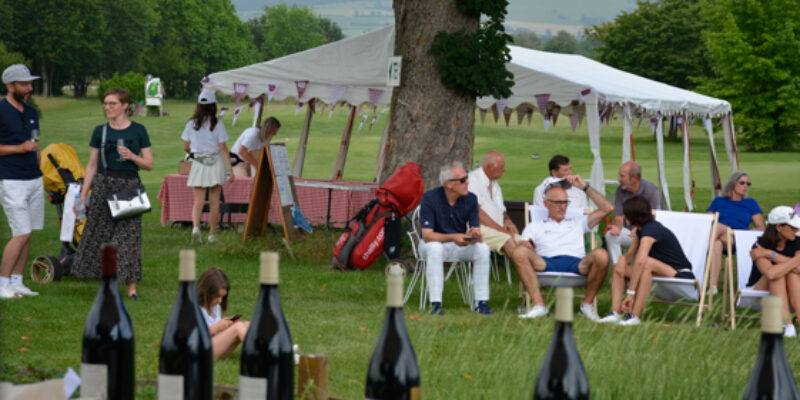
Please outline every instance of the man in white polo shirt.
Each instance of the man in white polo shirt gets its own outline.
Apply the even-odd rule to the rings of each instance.
[[[482,167],[469,172],[469,191],[478,197],[480,229],[484,241],[492,251],[501,254],[507,254],[513,261],[522,282],[535,305],[529,312],[520,315],[521,318],[536,318],[547,314],[543,299],[540,292],[535,270],[544,270],[545,266],[544,260],[533,251],[533,246],[527,241],[521,241],[516,227],[507,214],[501,190],[497,181],[503,174],[505,170],[505,163],[504,156],[496,151],[490,151],[482,158]]]
[[[593,301],[607,274],[609,263],[608,253],[602,248],[595,249],[586,255],[583,236],[602,221],[613,209],[613,205],[600,193],[589,186],[577,175],[569,175],[562,181],[551,184],[544,190],[544,205],[548,211],[548,216],[544,221],[529,224],[524,230],[521,236],[523,240],[530,240],[534,243],[537,254],[543,258],[546,264],[545,271],[568,272],[587,276],[586,294],[580,307],[580,313],[596,323],[599,319]],[[589,195],[590,198],[599,208],[587,216],[581,213],[568,217],[566,212],[569,202],[565,186],[577,187]]]

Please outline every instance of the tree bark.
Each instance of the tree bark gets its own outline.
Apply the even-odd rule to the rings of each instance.
[[[474,33],[479,25],[478,17],[469,17],[459,12],[454,0],[429,1],[407,0],[394,0],[393,5],[395,13],[395,54],[402,56],[401,84],[393,92],[391,104],[390,125],[387,138],[385,164],[379,178],[381,184],[398,168],[411,160],[421,167],[426,190],[440,185],[438,177],[440,167],[448,162],[462,161],[467,169],[471,165],[473,153],[475,97],[459,95],[442,84],[435,58],[427,53],[438,31],[455,32],[463,29],[468,33]]]

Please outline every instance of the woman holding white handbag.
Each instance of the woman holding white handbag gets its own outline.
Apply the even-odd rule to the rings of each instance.
[[[80,204],[86,207],[87,219],[73,267],[74,275],[81,278],[95,278],[100,276],[100,247],[104,242],[118,247],[118,276],[120,281],[126,284],[128,297],[137,301],[136,282],[142,279],[141,258],[142,224],[141,213],[126,217],[115,212],[116,218],[112,214],[111,206],[116,208],[123,204],[128,192],[138,193],[134,202],[139,202],[147,194],[141,195],[143,189],[138,173],[139,169],[149,170],[153,168],[151,145],[146,129],[142,125],[127,119],[127,110],[130,103],[130,94],[126,89],[112,88],[104,92],[103,103],[108,122],[95,128],[90,143],[90,154],[80,195]],[[87,196],[91,188],[91,201],[87,205]]]

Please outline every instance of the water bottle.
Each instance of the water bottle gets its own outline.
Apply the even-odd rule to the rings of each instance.
[[[82,220],[86,218],[86,208],[84,204],[80,199],[80,194],[76,192],[75,197],[75,208],[76,220]]]

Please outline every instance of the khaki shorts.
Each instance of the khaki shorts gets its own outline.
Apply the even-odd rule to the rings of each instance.
[[[491,251],[501,254],[504,254],[502,248],[505,244],[512,237],[508,233],[502,232],[492,228],[484,226],[480,227],[481,234],[483,237],[483,242],[487,244]],[[514,238],[517,243],[520,239],[520,236],[517,233]]]

